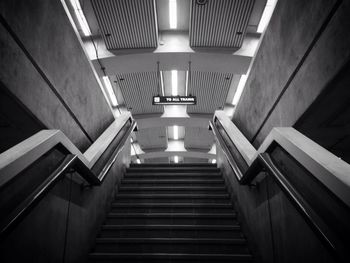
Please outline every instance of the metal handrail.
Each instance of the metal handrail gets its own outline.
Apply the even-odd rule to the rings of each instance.
[[[244,173],[242,172],[237,165],[233,155],[230,151],[223,137],[220,132],[212,121],[210,121],[210,126],[220,145],[223,150],[223,152],[236,176],[237,181],[242,185],[250,185],[256,176],[263,171],[272,176],[281,188],[315,233],[337,259],[342,262],[346,262],[343,246],[339,240],[327,224],[325,224],[323,220],[312,208],[305,200],[299,192],[292,185],[274,163],[268,152],[258,153],[255,159]],[[220,124],[226,134],[227,133],[224,127]],[[234,144],[230,138],[230,143],[234,145]]]
[[[57,168],[50,174],[46,180],[42,183],[19,205],[15,209],[7,218],[5,222],[2,225],[0,231],[0,240],[2,239],[16,227],[29,213],[59,181],[63,177],[69,172],[76,171],[90,186],[97,186],[101,185],[107,174],[115,162],[119,153],[121,152],[127,139],[130,134],[136,127],[136,122],[132,119],[130,126],[123,136],[99,174],[97,175],[79,159],[77,155],[72,154],[68,154]]]

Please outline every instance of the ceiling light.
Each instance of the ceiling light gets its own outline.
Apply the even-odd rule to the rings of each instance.
[[[178,160],[178,156],[174,156],[174,163],[178,163],[179,159]]]
[[[72,6],[75,12],[76,17],[78,21],[82,31],[85,36],[90,36],[91,34],[91,32],[84,14],[80,4],[79,0],[70,0]]]
[[[161,83],[162,96],[166,95],[165,94],[164,88],[164,84],[163,71],[160,71],[160,75]]]
[[[186,83],[185,92],[185,96],[187,96],[188,92],[188,87],[189,75],[189,71],[186,71]]]
[[[265,7],[262,15],[257,29],[257,33],[263,33],[263,32],[266,28],[269,22],[275,7],[277,2],[277,0],[268,0]]]
[[[216,163],[216,159],[212,159],[212,164],[215,164]]]
[[[174,140],[178,140],[179,136],[178,135],[178,126],[175,125],[173,128],[173,134],[174,132],[173,136]]]
[[[170,29],[176,29],[177,27],[177,5],[176,0],[169,0],[169,23]]]
[[[109,76],[103,76],[103,78],[102,78],[106,88],[108,94],[112,105],[114,107],[116,107],[118,104],[116,97],[114,92],[110,81],[108,77]]]
[[[136,164],[141,164],[141,161],[138,157],[136,161],[138,163]]]
[[[244,88],[245,84],[247,80],[247,75],[241,75],[241,77],[236,90],[232,103],[233,105],[237,105],[238,102],[240,98]]]
[[[177,96],[178,94],[178,74],[177,70],[171,70],[172,87],[172,96]]]

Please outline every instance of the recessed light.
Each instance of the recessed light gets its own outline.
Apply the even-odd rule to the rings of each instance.
[[[88,24],[82,9],[80,4],[79,0],[70,0],[71,4],[73,8],[77,19],[79,23],[80,27],[82,31],[85,36],[91,36],[91,32]]]
[[[169,23],[170,29],[176,29],[177,27],[177,4],[176,0],[169,0]]]

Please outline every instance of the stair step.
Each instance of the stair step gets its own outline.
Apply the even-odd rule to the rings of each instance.
[[[216,225],[237,225],[236,213],[220,214],[215,214],[207,213],[209,214],[199,213],[196,214],[192,213],[119,213],[108,213],[106,220],[106,224],[127,224],[125,225],[133,224],[137,225],[146,224],[152,224],[150,225],[161,224],[190,225],[190,224],[197,225],[205,225],[209,224]]]
[[[192,213],[130,213],[126,214],[124,213],[120,214],[116,213],[110,213],[106,216],[108,217],[129,218],[150,217],[156,217],[161,218],[159,217],[170,218],[181,218],[185,217],[190,218],[229,218],[236,217],[236,213],[231,212],[233,213],[223,213],[219,214],[205,213],[196,213],[198,214]]]
[[[161,208],[172,207],[183,207],[196,208],[200,207],[207,208],[226,208],[233,209],[232,205],[230,204],[225,204],[219,203],[215,204],[205,203],[135,203],[131,204],[127,203],[114,203],[113,202],[112,207],[157,207]]]
[[[168,177],[180,177],[178,176],[185,177],[193,177],[195,178],[200,177],[198,178],[207,177],[212,177],[217,178],[217,177],[221,178],[222,174],[221,173],[211,172],[183,172],[179,171],[173,172],[165,172],[157,173],[151,172],[145,171],[147,172],[140,172],[136,173],[132,172],[127,172],[124,177],[131,177],[129,178],[138,177],[136,178],[158,177],[162,178],[163,177],[167,178]]]
[[[216,164],[204,163],[183,163],[179,164],[173,163],[172,164],[166,163],[151,163],[133,164],[134,163],[130,164],[130,167],[136,167],[134,168],[143,167],[217,167],[217,165]]]
[[[95,251],[102,252],[122,251],[123,252],[141,252],[146,251],[151,252],[176,253],[203,253],[201,252],[210,253],[248,253],[245,239],[225,239],[203,238],[97,238],[95,247]]]
[[[190,172],[206,172],[210,171],[218,173],[220,172],[220,169],[216,167],[185,167],[179,166],[177,167],[131,167],[126,169],[126,173],[132,172],[134,173],[153,172],[157,173],[168,172],[177,172],[181,171]]]
[[[196,184],[211,184],[209,185],[216,184],[224,184],[224,179],[206,179],[200,178],[202,179],[123,179],[122,182],[124,184],[146,184],[144,183],[151,184],[183,184],[187,185]]]
[[[165,225],[148,225],[103,225],[101,229],[100,237],[156,237],[191,238],[242,238],[241,229],[239,225],[175,225],[171,224]]]
[[[234,262],[238,263],[243,262],[251,262],[254,258],[249,254],[211,254],[177,253],[91,253],[89,256],[90,259],[94,260],[94,262],[115,262],[115,260],[122,260],[122,262],[155,262],[153,263],[162,262],[183,262],[181,263],[190,262]]]
[[[117,198],[118,199],[124,199],[128,198],[133,199],[147,199],[152,198],[150,199],[157,198],[162,198],[160,199],[168,198],[173,199],[177,198],[194,199],[224,199],[229,198],[229,194],[137,194],[139,193],[128,194],[118,193]]]
[[[228,203],[168,203],[161,203],[113,203],[112,205],[111,212],[120,212],[124,213],[129,212],[141,212],[145,213],[148,212],[152,212],[156,213],[159,212],[164,212],[168,213],[168,212],[198,213],[202,212],[203,213],[219,213],[232,212],[233,208],[232,204]]]
[[[144,190],[142,191],[149,190],[154,190],[171,191],[175,190],[180,191],[195,191],[199,190],[212,191],[224,191],[227,189],[223,186],[211,186],[207,187],[201,186],[122,186],[118,188],[120,189],[118,190],[129,191],[133,191]]]
[[[159,194],[164,193],[162,194],[184,193],[189,194],[208,193],[215,194],[226,193],[226,188],[223,186],[164,186],[161,185],[157,186],[123,186],[119,187],[119,194],[127,193],[130,194],[135,194],[133,193],[142,194]]]

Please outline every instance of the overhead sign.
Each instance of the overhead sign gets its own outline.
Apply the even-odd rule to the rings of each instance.
[[[152,104],[155,105],[195,105],[196,103],[196,97],[194,96],[155,96],[154,95]]]

